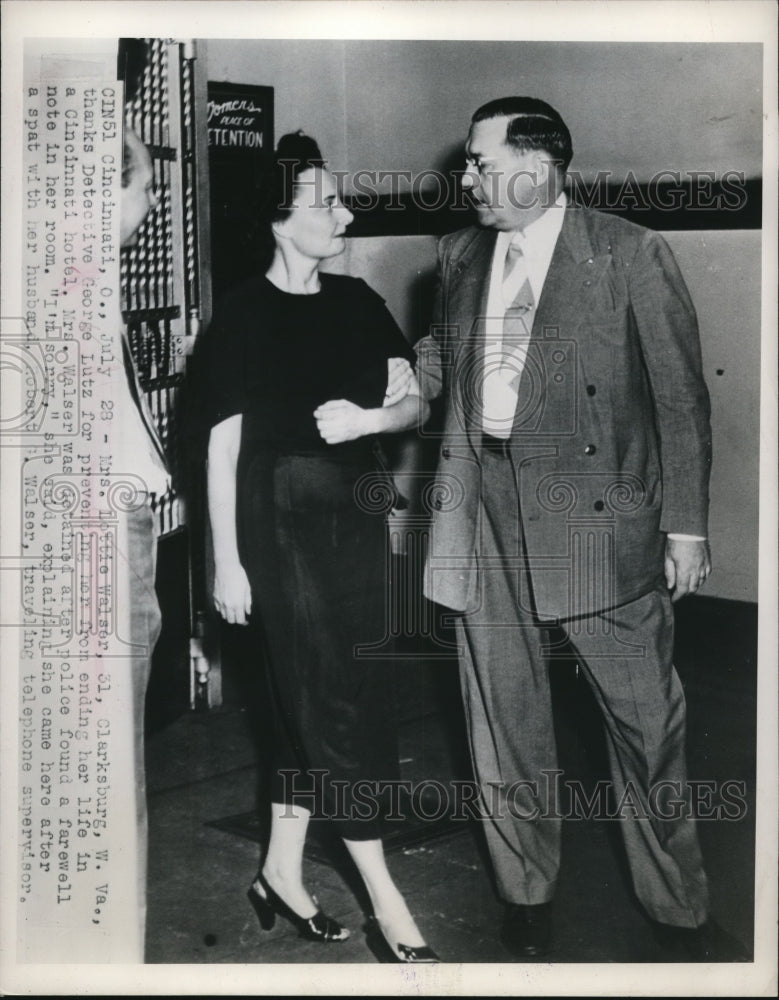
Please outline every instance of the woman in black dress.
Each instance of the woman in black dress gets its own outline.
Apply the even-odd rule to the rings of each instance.
[[[298,133],[281,139],[267,190],[267,231],[272,238],[272,259],[265,273],[240,285],[223,302],[206,337],[209,412],[208,489],[215,558],[214,604],[229,623],[259,622],[267,655],[275,718],[271,832],[262,867],[248,893],[264,927],[272,926],[275,913],[283,913],[305,936],[324,941],[344,940],[350,933],[322,912],[302,881],[303,847],[311,814],[331,817],[357,866],[371,898],[377,927],[398,961],[435,961],[385,865],[377,808],[382,784],[397,777],[397,749],[389,671],[355,652],[384,636],[386,569],[385,516],[389,506],[376,510],[383,482],[376,471],[376,434],[410,429],[428,417],[410,363],[415,356],[379,296],[360,279],[318,272],[321,262],[344,251],[344,231],[352,220],[313,140]]]

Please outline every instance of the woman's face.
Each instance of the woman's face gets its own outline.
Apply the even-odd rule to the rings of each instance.
[[[344,233],[354,216],[340,201],[335,181],[329,172],[320,168],[311,168],[298,175],[293,204],[289,215],[283,221],[272,224],[276,239],[285,241],[299,253],[309,259],[320,260],[335,256],[343,252],[345,246]]]

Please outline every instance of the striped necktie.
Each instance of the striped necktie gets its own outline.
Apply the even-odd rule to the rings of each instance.
[[[504,268],[502,289],[506,309],[503,325],[502,356],[501,369],[504,378],[516,392],[524,366],[533,322],[534,299],[528,276],[527,261],[520,244],[512,241],[508,248]]]

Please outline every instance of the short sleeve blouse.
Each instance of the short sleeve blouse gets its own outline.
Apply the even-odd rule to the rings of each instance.
[[[265,443],[299,452],[333,450],[320,437],[312,412],[321,404],[334,399],[347,399],[362,407],[381,407],[387,384],[387,358],[402,357],[414,364],[415,355],[380,296],[361,279],[338,275],[322,274],[320,292],[308,295],[290,294],[279,289],[264,276],[243,283],[223,300],[206,335],[204,363],[206,423],[211,427],[233,415],[243,414],[243,443]]]

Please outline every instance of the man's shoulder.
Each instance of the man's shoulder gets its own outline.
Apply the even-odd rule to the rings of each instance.
[[[655,231],[618,215],[586,207],[571,201],[567,208],[568,224],[584,231],[596,252],[613,253],[617,256],[631,259],[647,240],[663,241],[662,236]],[[439,239],[439,252],[442,259],[452,262],[457,260],[482,244],[487,245],[496,238],[496,231],[477,226],[469,226],[443,236]]]
[[[469,226],[459,229],[441,236],[439,242],[452,245],[464,242],[469,242],[480,234],[485,232],[484,228],[474,225]]]
[[[473,245],[481,241],[488,241],[494,238],[495,232],[478,226],[472,225],[442,236],[439,240],[439,250],[442,256],[453,258],[461,256]]]
[[[647,239],[662,239],[654,230],[636,223],[616,214],[590,208],[571,202],[568,209],[573,221],[585,228],[594,246],[599,250],[619,253],[632,256]]]

